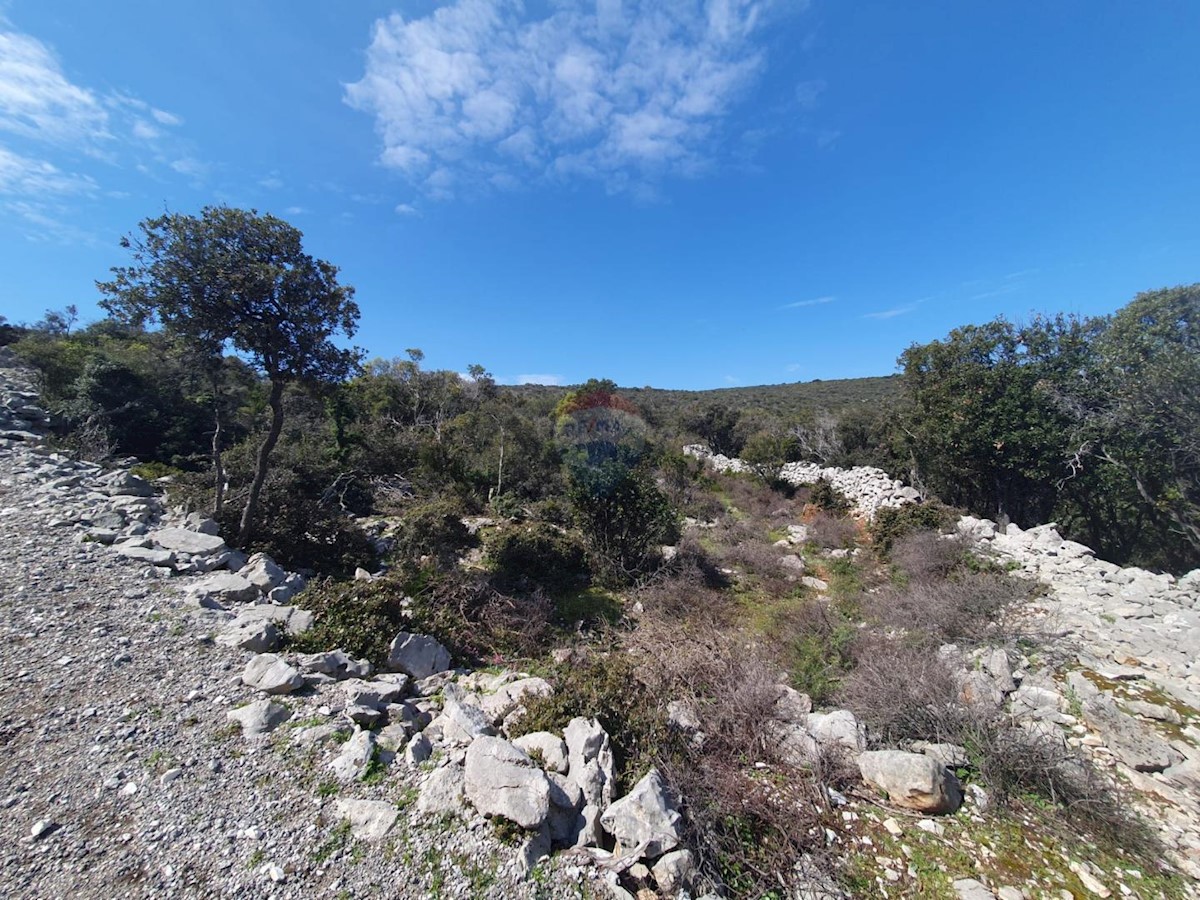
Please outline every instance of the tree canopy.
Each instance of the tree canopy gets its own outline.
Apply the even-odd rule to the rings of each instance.
[[[355,370],[361,355],[357,349],[338,346],[333,338],[354,335],[359,315],[351,287],[338,284],[336,266],[303,252],[301,231],[274,216],[223,206],[208,206],[197,216],[169,213],[140,222],[140,235],[124,237],[121,245],[132,252],[133,264],[112,268],[113,279],[96,284],[104,296],[101,305],[113,316],[138,324],[159,323],[168,335],[213,363],[215,374],[224,348],[231,347],[270,381],[271,426],[259,449],[256,470],[239,527],[239,543],[248,539],[270,456],[283,424],[283,389],[292,382],[311,387],[340,382]]]

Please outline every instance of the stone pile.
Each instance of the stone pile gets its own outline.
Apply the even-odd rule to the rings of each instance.
[[[892,478],[885,471],[872,467],[859,466],[851,468],[823,467],[814,463],[792,462],[784,465],[778,473],[779,479],[797,486],[810,485],[822,480],[827,481],[850,501],[855,515],[872,521],[878,510],[884,508],[895,508],[919,501],[921,497],[918,491]],[[754,471],[753,467],[742,460],[713,453],[702,445],[689,445],[682,448],[685,454],[704,460],[718,471],[736,473],[749,473]]]

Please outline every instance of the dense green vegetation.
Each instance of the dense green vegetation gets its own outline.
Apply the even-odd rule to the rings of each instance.
[[[132,265],[102,284],[113,317],[78,329],[70,308],[29,326],[1,325],[0,338],[37,368],[64,447],[99,461],[135,455],[169,482],[174,500],[218,516],[231,540],[322,576],[300,600],[316,613],[316,626],[295,645],[307,651],[339,647],[378,661],[398,628],[434,633],[465,663],[519,663],[556,681],[554,697],[530,703],[526,728],[559,727],[574,714],[600,715],[611,734],[627,784],[655,763],[687,799],[688,832],[708,874],[740,895],[770,896],[802,851],[824,846],[825,827],[844,827],[809,799],[816,779],[838,785],[839,771],[804,771],[783,759],[767,728],[782,680],[820,701],[850,705],[880,737],[956,741],[972,747],[967,772],[1011,810],[1084,828],[1109,848],[1153,858],[1154,845],[1111,799],[1110,788],[1073,759],[1042,758],[999,719],[928,714],[955,708],[947,674],[928,665],[941,641],[968,647],[1012,639],[996,630],[996,614],[1029,590],[936,536],[956,512],[936,501],[883,515],[865,530],[827,482],[797,491],[772,477],[781,463],[796,459],[880,466],[954,507],[1027,525],[1051,519],[1113,560],[1181,571],[1200,561],[1200,286],[1143,294],[1111,318],[987,322],[904,352],[900,377],[701,392],[626,390],[601,379],[571,388],[500,387],[480,364],[466,376],[423,368],[422,352],[365,362],[330,339],[352,334],[357,312],[331,265],[304,256],[297,231],[277,221],[223,208],[147,221]],[[679,450],[693,441],[751,461],[758,475],[716,476]],[[665,700],[686,702],[706,725],[703,743],[665,722]],[[387,571],[370,583],[347,580],[358,564]],[[807,525],[808,541],[778,544],[798,522]],[[824,580],[827,591],[802,582],[801,571]]]

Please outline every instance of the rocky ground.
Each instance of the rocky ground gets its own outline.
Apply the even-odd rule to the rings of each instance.
[[[32,410],[22,410],[21,373],[1,372],[10,414],[0,449],[0,753],[0,895],[15,898],[86,897],[579,897],[597,873],[560,859],[530,870],[520,848],[501,842],[483,816],[465,808],[458,818],[418,811],[419,786],[429,773],[405,764],[390,765],[373,777],[341,780],[330,764],[344,748],[321,743],[318,725],[339,720],[344,707],[309,686],[280,701],[291,718],[269,734],[249,737],[229,713],[263,697],[242,678],[253,652],[217,643],[223,619],[187,587],[207,578],[203,558],[179,551],[171,568],[122,554],[102,543],[116,537],[135,547],[138,532],[158,516],[157,502],[102,482],[98,472],[49,454],[30,437]]]

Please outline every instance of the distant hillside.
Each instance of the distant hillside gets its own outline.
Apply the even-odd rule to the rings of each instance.
[[[799,413],[804,409],[821,408],[834,411],[861,404],[881,404],[899,397],[901,389],[900,375],[851,379],[823,380],[772,385],[724,388],[701,391],[668,390],[645,387],[641,388],[622,387],[621,391],[650,414],[706,402],[717,402],[741,409],[759,409],[785,417]],[[568,387],[536,385],[525,385],[509,388],[522,396],[555,399],[567,391]]]

